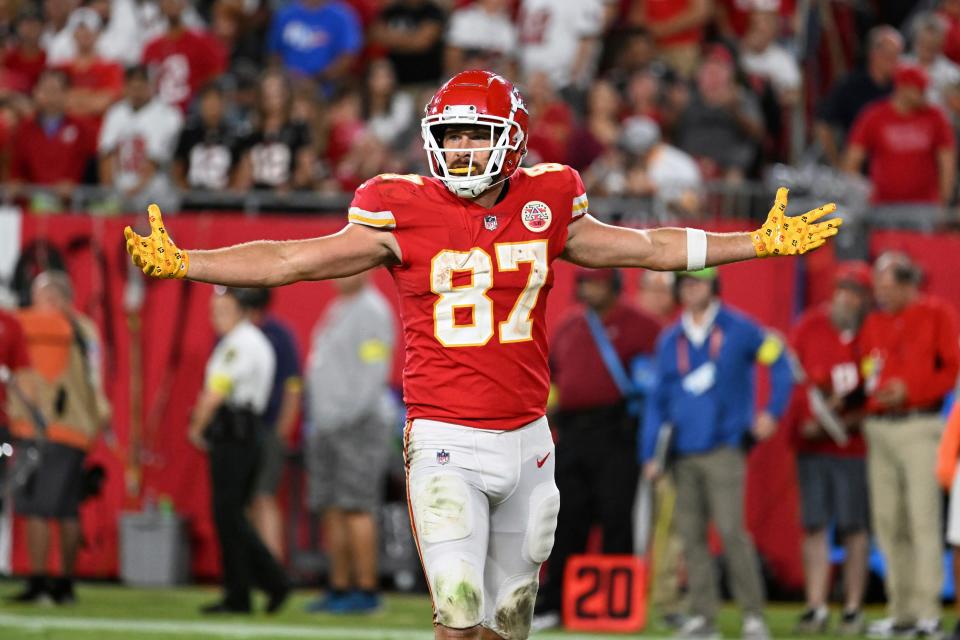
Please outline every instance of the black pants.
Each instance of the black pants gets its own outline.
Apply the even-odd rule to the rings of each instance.
[[[554,548],[549,559],[545,586],[541,587],[538,611],[559,611],[562,603],[562,585],[564,568],[569,557],[584,552],[591,527],[596,523],[602,527],[602,552],[612,554],[633,553],[632,513],[639,471],[636,455],[637,421],[629,417],[623,404],[587,410],[560,412],[553,421],[557,432],[556,457],[556,481],[560,494],[560,507]]]
[[[287,582],[285,572],[263,543],[247,518],[246,511],[252,497],[260,453],[260,435],[252,435],[245,437],[215,437],[210,439],[209,458],[212,483],[212,507],[221,553],[225,603],[231,607],[250,608],[250,589],[252,585],[271,593],[285,589]]]

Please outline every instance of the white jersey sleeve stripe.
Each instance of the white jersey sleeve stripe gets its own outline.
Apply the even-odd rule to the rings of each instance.
[[[350,207],[348,211],[348,221],[352,223],[362,224],[368,226],[391,229],[396,227],[395,219],[391,211],[383,211],[373,212],[364,210],[357,207]]]

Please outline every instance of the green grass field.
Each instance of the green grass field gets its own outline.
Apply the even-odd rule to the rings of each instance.
[[[247,638],[259,640],[277,640],[295,638],[313,638],[317,640],[430,640],[433,636],[430,630],[430,603],[425,595],[391,595],[387,597],[385,611],[366,617],[305,614],[303,605],[316,594],[302,591],[293,596],[283,611],[275,616],[256,614],[252,616],[200,617],[197,608],[217,598],[218,593],[214,588],[138,589],[102,584],[80,584],[77,591],[78,603],[69,607],[0,605],[0,640],[206,640],[216,638]],[[792,638],[791,629],[800,609],[798,605],[777,605],[770,608],[768,617],[774,637],[780,639]],[[739,638],[739,615],[729,606],[722,615],[721,626],[726,638]],[[608,638],[617,636],[552,631],[534,634],[534,638],[562,638],[566,640]],[[0,600],[21,588],[18,581],[0,581]],[[665,630],[653,628],[640,636],[648,638],[669,637]],[[872,615],[882,615],[878,609]]]

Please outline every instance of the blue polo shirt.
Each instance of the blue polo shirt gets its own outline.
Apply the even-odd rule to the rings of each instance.
[[[297,1],[287,4],[275,14],[268,38],[268,52],[279,55],[286,69],[311,76],[323,71],[342,55],[356,53],[363,46],[363,34],[358,18],[353,9],[345,3],[334,1],[315,8],[305,6]]]
[[[653,458],[659,426],[668,421],[675,426],[670,450],[680,456],[707,452],[725,446],[739,446],[744,435],[752,427],[755,401],[755,370],[758,363],[770,368],[771,394],[765,409],[778,419],[786,410],[793,384],[791,370],[781,341],[751,319],[721,304],[709,337],[701,346],[692,345],[685,337],[682,325],[678,322],[665,330],[658,341],[656,360],[656,383],[646,405],[641,454],[644,462]],[[707,382],[703,373],[714,371]]]

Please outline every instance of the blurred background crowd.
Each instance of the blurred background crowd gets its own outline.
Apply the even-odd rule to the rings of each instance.
[[[526,97],[532,118],[528,162],[563,162],[581,171],[591,196],[654,198],[655,207],[601,206],[601,212],[669,217],[758,214],[749,198],[774,182],[831,191],[849,200],[927,204],[926,224],[947,222],[954,199],[955,162],[939,155],[960,119],[960,2],[949,0],[840,2],[797,0],[300,0],[286,2],[250,0],[7,0],[0,9],[0,136],[4,197],[38,210],[130,211],[156,199],[169,210],[187,209],[342,210],[344,195],[378,172],[420,172],[424,166],[419,121],[422,107],[445,77],[467,68],[488,68],[517,81]],[[941,110],[942,128],[918,149],[882,148],[852,133],[866,104],[893,93],[894,84],[907,94],[902,111],[922,121],[929,105]],[[919,181],[906,171],[907,187],[872,190],[860,173],[865,154],[871,160],[871,178],[888,180],[876,155],[912,153],[929,177]],[[919,217],[892,213],[896,223]]]

